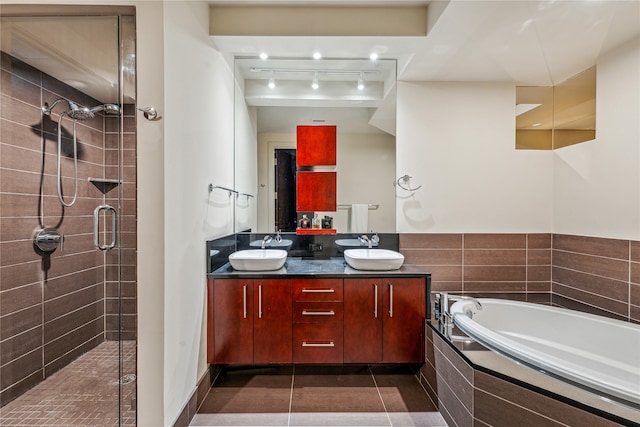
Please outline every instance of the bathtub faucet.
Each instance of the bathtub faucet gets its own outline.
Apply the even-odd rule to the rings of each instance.
[[[450,301],[454,301],[467,300],[472,302],[475,306],[477,310],[481,310],[483,305],[475,298],[467,296],[455,295],[451,295],[445,292],[435,293],[435,301],[434,308],[436,320],[438,321],[439,328],[450,338],[454,325],[453,318],[449,310],[449,305]],[[470,308],[464,312],[470,318],[474,315]]]

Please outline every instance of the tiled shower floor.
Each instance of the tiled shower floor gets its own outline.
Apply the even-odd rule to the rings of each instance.
[[[118,425],[118,342],[108,340],[86,353],[13,401],[0,409],[0,426],[97,427]],[[122,426],[135,426],[136,422],[135,410],[130,405],[136,389],[136,381],[123,385]],[[123,374],[135,374],[136,352],[136,341],[123,341]]]
[[[290,366],[242,368],[229,368],[219,376],[192,420],[190,426],[408,426],[440,427],[447,425],[408,366],[346,366]]]

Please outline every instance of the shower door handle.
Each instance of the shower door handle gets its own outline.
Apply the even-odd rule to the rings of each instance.
[[[99,205],[94,211],[93,220],[94,218],[94,245],[98,250],[103,251],[108,251],[115,247],[116,241],[116,209],[109,205]],[[99,222],[100,212],[104,210],[111,212],[112,222],[112,239],[109,245],[101,245],[99,241]]]

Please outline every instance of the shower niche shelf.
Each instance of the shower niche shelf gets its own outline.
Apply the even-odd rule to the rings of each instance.
[[[88,180],[90,182],[104,194],[117,187],[122,182],[119,180],[113,179],[93,178],[89,177]]]

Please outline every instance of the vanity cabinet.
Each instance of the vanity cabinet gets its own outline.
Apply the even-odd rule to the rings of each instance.
[[[420,363],[424,361],[424,323],[427,313],[427,296],[428,281],[426,277],[382,277],[376,278],[292,278],[260,279],[224,278],[208,279],[208,362],[215,364],[328,363]]]
[[[272,279],[253,280],[249,279],[216,279],[209,287],[213,295],[209,297],[213,310],[211,321],[214,336],[210,336],[214,346],[209,345],[209,350],[213,352],[210,363],[227,363],[240,364],[263,363],[292,363],[292,286],[290,280]]]
[[[426,316],[426,287],[424,278],[364,278],[362,279],[344,279],[344,363],[419,362],[424,361],[424,320]]]

